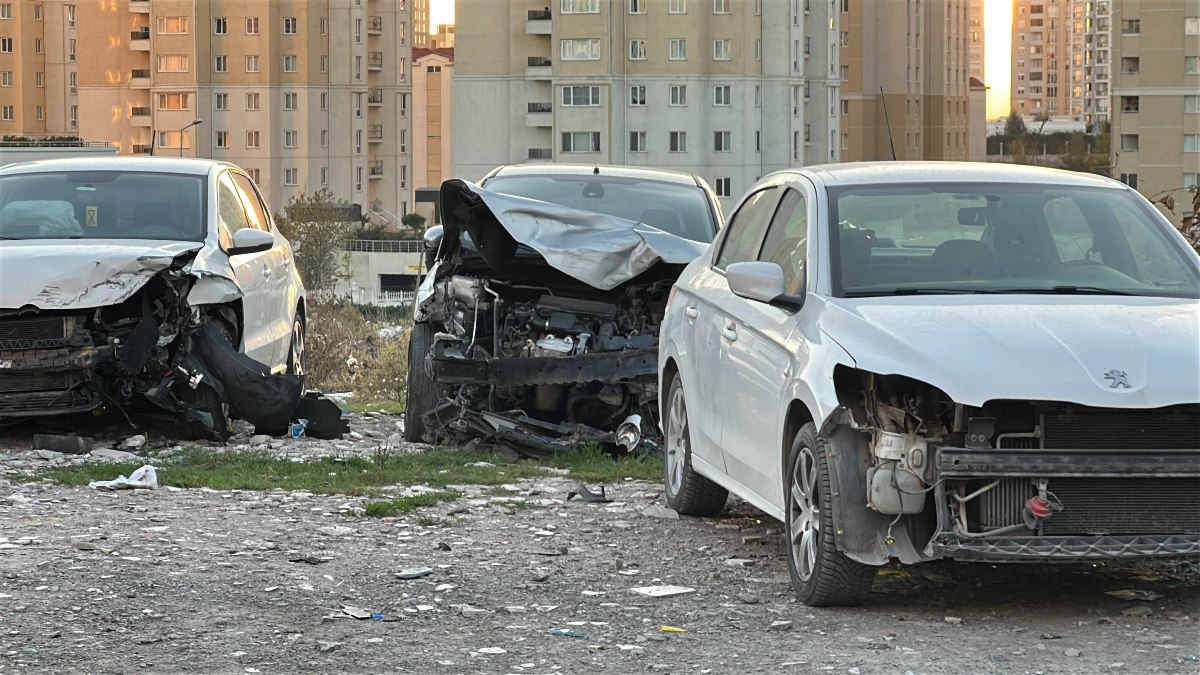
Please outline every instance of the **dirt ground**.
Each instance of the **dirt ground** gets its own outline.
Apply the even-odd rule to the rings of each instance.
[[[1200,576],[1195,563],[1167,562],[1144,565],[1001,566],[942,563],[880,571],[870,602],[855,609],[811,609],[798,604],[791,593],[779,524],[739,501],[717,519],[670,518],[657,485],[629,481],[607,488],[613,504],[593,504],[565,498],[579,484],[566,476],[511,484],[507,498],[492,488],[462,486],[464,497],[390,520],[355,516],[364,499],[303,493],[163,489],[113,492],[18,481],[16,475],[51,462],[30,451],[28,434],[0,430],[0,672],[118,672],[687,673],[814,672],[849,673],[1200,673]],[[297,455],[367,452],[394,439],[397,419],[386,416],[354,416],[352,426],[363,438],[338,441],[273,442],[279,452]],[[630,589],[661,584],[686,586],[694,592],[652,599]],[[1122,600],[1105,593],[1125,589],[1152,591],[1152,601]]]

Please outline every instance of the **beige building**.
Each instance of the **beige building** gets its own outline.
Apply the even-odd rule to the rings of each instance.
[[[1148,196],[1155,197],[1166,191],[1197,185],[1200,172],[1200,3],[1195,0],[1124,0],[1114,4],[1113,22],[1117,30],[1113,42],[1113,102],[1112,131],[1113,175]],[[1187,210],[1191,198],[1177,191],[1173,198]]]
[[[0,137],[10,135],[35,137],[79,135],[78,73],[80,62],[80,39],[75,5],[58,2],[0,1]]]
[[[122,154],[148,153],[206,157],[238,163],[252,174],[276,210],[296,194],[328,188],[336,198],[363,205],[380,219],[395,223],[409,208],[411,149],[408,138],[411,100],[409,19],[404,0],[115,0],[81,3],[41,0],[0,4],[20,9],[22,30],[14,38],[21,54],[32,54],[14,90],[45,97],[45,104],[20,102],[30,113],[17,131],[76,132],[85,139],[112,141]],[[36,105],[45,105],[46,123],[39,127]]]
[[[1057,122],[1072,122],[1094,131],[1097,124],[1108,120],[1109,112],[1111,66],[1112,14],[1115,3],[1110,0],[1014,0],[1013,7],[1010,95],[1011,109],[1028,118],[1044,115]],[[1188,0],[1175,0],[1179,5]]]
[[[426,48],[430,46],[430,0],[411,0],[411,6],[410,8],[413,27],[412,36],[412,47]]]
[[[455,28],[453,24],[438,24],[436,34],[431,34],[430,39],[430,47],[443,49],[448,48],[453,48],[455,44],[454,35]]]
[[[422,188],[438,188],[443,180],[453,177],[453,107],[454,49],[428,49],[414,48],[413,53],[413,80],[414,106],[412,118],[413,140],[413,167],[412,182],[414,193],[412,200],[415,205],[415,189]]]
[[[970,139],[973,128],[981,126],[986,120],[971,118],[969,77],[972,43],[971,16],[983,0],[926,0],[920,3],[878,2],[874,0],[839,0],[841,15],[841,158],[845,161],[888,160],[894,156],[901,160],[967,160],[970,155]]]
[[[974,0],[968,4],[968,29],[969,33],[968,74],[981,82],[987,82],[985,70],[986,52],[986,38],[984,8],[985,0]]]
[[[839,115],[838,14],[830,0],[458,0],[456,11],[454,154],[456,175],[475,180],[497,165],[534,161],[550,161],[662,167],[692,172],[705,178],[728,204],[762,175],[785,167],[838,160]]]

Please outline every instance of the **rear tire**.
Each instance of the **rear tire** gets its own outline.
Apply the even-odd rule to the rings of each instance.
[[[432,328],[426,323],[415,323],[411,331],[409,343],[406,405],[404,415],[404,439],[408,442],[424,442],[426,431],[422,415],[434,407],[440,398],[437,386],[426,369],[426,359],[432,344]]]
[[[790,450],[785,478],[785,529],[791,579],[798,598],[805,604],[814,607],[859,605],[867,598],[875,575],[875,568],[850,559],[837,549],[831,507],[830,471],[828,463],[828,440],[818,433],[813,422],[804,425],[794,439]]]
[[[698,516],[715,516],[723,510],[728,496],[727,490],[693,470],[691,462],[690,434],[681,378],[677,375],[672,381],[667,398],[667,406],[664,412],[665,447],[664,478],[666,503],[680,514]]]

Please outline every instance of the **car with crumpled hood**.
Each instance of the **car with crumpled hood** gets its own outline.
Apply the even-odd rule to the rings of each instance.
[[[440,192],[443,223],[426,233],[431,266],[418,292],[410,350],[405,435],[411,441],[475,437],[537,453],[552,453],[590,443],[657,449],[656,365],[659,328],[671,286],[684,266],[706,250],[721,221],[719,202],[710,187],[698,176],[671,171],[626,167],[534,164],[496,168],[477,185],[457,179],[444,182]]]
[[[229,415],[275,429],[286,427],[300,394],[304,360],[305,294],[289,245],[272,221],[267,205],[249,175],[233,164],[207,160],[163,158],[52,159],[0,168],[0,419],[26,418],[112,409],[128,414],[147,409],[181,416],[205,436],[221,440],[228,435]]]

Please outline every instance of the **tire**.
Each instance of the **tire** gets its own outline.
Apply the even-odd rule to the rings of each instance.
[[[287,364],[287,373],[301,376],[305,374],[305,331],[306,327],[302,316],[298,312],[293,322],[291,341]]]
[[[426,369],[426,359],[432,344],[432,328],[426,323],[415,323],[411,331],[409,345],[406,405],[404,415],[404,439],[408,442],[424,442],[426,431],[422,415],[436,405],[440,397],[437,386]]]
[[[681,377],[677,376],[672,380],[664,413],[665,445],[664,480],[666,501],[669,507],[682,514],[697,516],[715,516],[722,511],[727,501],[728,493],[726,489],[694,471],[691,464],[690,432],[687,420],[687,412]]]
[[[875,575],[875,568],[850,559],[837,550],[831,508],[830,470],[828,463],[828,440],[818,433],[813,422],[803,426],[793,441],[789,454],[784,486],[785,502],[785,533],[792,584],[801,603],[815,607],[859,605],[865,600]]]

